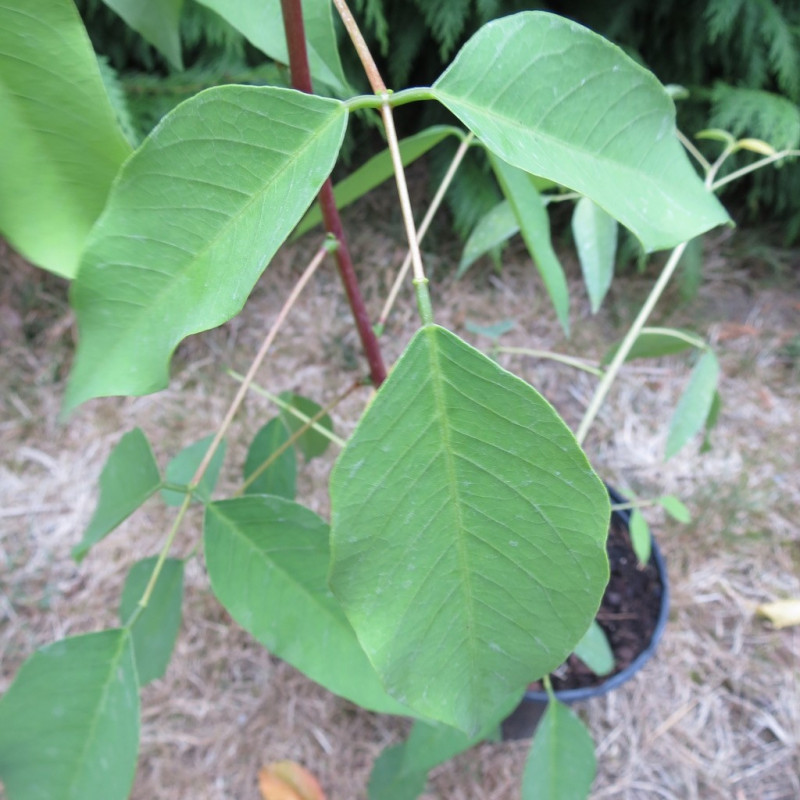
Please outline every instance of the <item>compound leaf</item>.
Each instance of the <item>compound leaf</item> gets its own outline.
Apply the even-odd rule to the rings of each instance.
[[[110,454],[100,477],[100,495],[96,509],[80,543],[72,551],[73,557],[80,562],[90,548],[113,530],[157,491],[161,484],[161,477],[149,443],[141,429],[136,428],[123,436]]]
[[[0,0],[0,219],[0,232],[30,261],[68,279],[74,277],[86,237],[103,208],[113,178],[131,150],[117,124],[99,72],[97,60],[77,10],[71,0]]]
[[[164,676],[180,629],[183,592],[184,561],[178,559],[168,558],[164,562],[147,605],[138,616],[131,627],[137,672],[140,686]],[[122,624],[126,624],[136,609],[150,580],[158,559],[154,556],[137,562],[130,570],[123,589],[120,605],[120,619]]]
[[[139,697],[131,638],[127,630],[109,630],[61,640],[39,650],[24,663],[12,685],[0,701],[0,776],[10,800],[125,800],[133,782],[139,742]]]
[[[167,385],[169,360],[178,342],[186,336],[222,324],[240,310],[252,286],[309,205],[333,166],[346,125],[347,113],[342,103],[286,89],[228,85],[201,92],[168,114],[125,165],[112,190],[107,208],[91,235],[71,297],[79,321],[80,341],[65,401],[66,411],[89,398],[117,394],[142,394],[155,391]]]
[[[474,735],[498,707],[530,682],[562,662],[586,630],[599,605],[608,575],[605,543],[609,510],[607,493],[563,421],[536,391],[445,329],[429,324],[417,333],[368,408],[336,464],[331,477],[331,586],[388,692],[422,716],[444,722]]]
[[[212,587],[218,599],[239,624],[272,652],[330,690],[372,710],[404,714],[410,713],[386,694],[343,613],[327,585],[329,561],[328,528],[325,522],[307,508],[279,497],[254,495],[213,503],[207,506],[204,536],[205,557]]]
[[[729,220],[726,211],[697,176],[676,136],[674,104],[656,78],[609,42],[572,21],[544,12],[523,12],[488,23],[470,39],[447,70],[434,84],[433,93],[494,152],[512,165],[582,193],[635,233],[647,250],[668,248]]]

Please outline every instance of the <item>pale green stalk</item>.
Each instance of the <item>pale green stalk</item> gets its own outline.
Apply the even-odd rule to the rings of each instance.
[[[597,367],[583,359],[553,352],[519,347],[505,346],[497,346],[494,351],[511,354],[526,355],[538,358],[552,360],[590,373],[597,376],[603,376],[603,370]]]
[[[670,255],[659,277],[631,327],[624,338],[596,390],[579,426],[576,436],[578,443],[582,445],[588,432],[617,376],[620,369],[675,270],[688,242],[684,242],[676,247]]]

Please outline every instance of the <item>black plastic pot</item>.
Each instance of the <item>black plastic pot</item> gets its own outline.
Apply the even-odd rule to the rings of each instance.
[[[649,645],[623,670],[615,674],[599,685],[555,692],[556,697],[566,705],[598,697],[618,687],[633,677],[653,655],[663,634],[669,611],[669,589],[666,568],[658,546],[653,539],[650,563],[654,565],[658,573],[662,587],[661,607]],[[507,740],[532,737],[547,705],[548,697],[544,691],[529,690],[518,707],[502,724],[503,738]],[[615,510],[611,513],[628,528],[631,510]],[[612,488],[608,487],[609,494],[613,503],[624,503],[628,501]]]

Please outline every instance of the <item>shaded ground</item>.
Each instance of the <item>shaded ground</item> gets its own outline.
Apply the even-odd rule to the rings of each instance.
[[[729,245],[718,239],[711,249],[700,294],[687,306],[667,297],[659,322],[692,327],[710,338],[721,357],[724,407],[711,452],[700,456],[697,442],[682,457],[663,463],[666,425],[689,369],[680,358],[635,365],[626,371],[588,441],[587,450],[604,478],[643,497],[669,492],[681,495],[695,516],[686,527],[649,515],[670,568],[673,614],[657,658],[629,685],[580,709],[597,742],[599,769],[593,798],[694,800],[791,800],[800,797],[800,628],[775,631],[752,614],[756,602],[800,595],[800,292],[797,263],[788,274],[755,284],[733,266]],[[170,389],[151,397],[90,402],[63,428],[55,422],[74,333],[62,283],[34,271],[6,249],[0,249],[0,691],[6,688],[21,663],[39,644],[115,624],[119,592],[130,563],[157,552],[171,517],[155,502],[149,504],[77,566],[68,555],[93,511],[100,468],[120,433],[139,425],[149,434],[161,465],[184,444],[214,431],[235,388],[224,369],[244,369],[315,243],[307,240],[277,258],[238,321],[187,342],[177,353]],[[330,800],[362,799],[371,762],[384,746],[399,741],[407,723],[366,713],[332,696],[266,652],[233,624],[212,596],[199,558],[188,566],[183,628],[167,676],[144,689],[141,758],[133,795],[136,800],[203,798],[257,799],[255,776],[260,764],[283,757],[301,761],[317,774]],[[513,317],[518,324],[503,343],[600,357],[647,288],[649,279],[620,280],[599,317],[591,318],[578,283],[574,283],[573,339],[566,343],[532,268],[520,251],[510,251],[500,277],[479,266],[459,285],[447,278],[454,253],[431,259],[437,320],[485,350],[491,342],[464,331],[467,320],[486,324]],[[362,362],[335,276],[324,271],[299,301],[258,380],[274,392],[293,388],[325,402],[358,376]],[[433,772],[428,800],[510,800],[517,797],[527,742],[484,745]],[[387,292],[387,270],[403,257],[396,223],[382,208],[364,207],[350,216],[379,220],[377,229],[355,236],[354,247],[374,316]],[[594,377],[530,358],[502,356],[502,362],[541,390],[574,426],[593,389]],[[254,394],[234,427],[221,490],[235,485],[248,438],[275,411]],[[298,490],[314,509],[326,515],[325,479],[334,453],[305,467]],[[405,295],[386,337],[388,356],[394,359],[413,331],[415,316]],[[339,433],[348,434],[367,397],[352,395],[334,414]],[[199,533],[197,516],[180,532],[175,551],[189,552]]]

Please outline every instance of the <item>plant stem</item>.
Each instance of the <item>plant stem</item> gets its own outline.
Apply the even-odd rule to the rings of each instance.
[[[552,360],[587,372],[597,376],[603,376],[603,370],[584,359],[552,352],[519,347],[507,346],[498,346],[494,348],[494,352],[522,355],[526,355],[537,358]]]
[[[679,130],[677,132],[677,137],[686,150],[695,158],[702,168],[706,174],[711,168],[711,164],[703,155],[690,139]]]
[[[427,287],[428,281],[425,275],[400,151],[393,119],[390,96],[362,34],[345,0],[333,0],[336,7],[360,59],[373,92],[381,97],[381,113],[394,169],[399,198],[411,256],[414,275],[413,281],[419,313],[423,325],[433,323],[433,317],[429,294]]]
[[[578,443],[582,445],[591,426],[619,372],[621,367],[673,273],[688,243],[684,241],[672,251],[658,279],[618,349],[596,390],[579,426],[576,436]]]
[[[322,246],[306,268],[285,302],[253,361],[236,394],[215,436],[193,478],[190,486],[196,486],[202,478],[214,454],[226,432],[236,412],[240,406],[257,371],[270,348],[280,328],[303,289],[328,253],[328,246]]]
[[[327,178],[319,194],[319,201],[326,230],[335,237],[339,245],[336,254],[337,266],[370,369],[370,378],[376,389],[385,379],[387,374],[378,341],[372,328],[360,289],[334,197],[331,180]],[[307,55],[301,0],[280,0],[290,60],[290,69],[292,84],[295,89],[309,94],[313,93]]]
[[[474,134],[470,132],[462,141],[439,186],[418,230],[417,238],[418,244],[422,242],[434,217],[440,206],[458,168],[474,138]],[[382,329],[395,302],[400,289],[406,277],[412,261],[411,249],[407,255],[397,275],[378,321],[379,329]]]
[[[130,628],[138,617],[141,612],[146,608],[175,537],[176,533],[191,502],[192,494],[187,494],[184,499],[159,555],[159,556],[144,592],[138,603],[138,607],[127,622],[126,627]]]
[[[340,447],[344,447],[347,442],[317,423],[318,418],[316,414],[311,418],[287,402],[255,383],[251,383],[249,389],[272,402],[280,408],[298,419],[305,425],[313,429]],[[230,369],[227,374],[239,381],[244,381],[244,376]],[[344,397],[336,399],[331,407],[335,407]],[[323,410],[322,416],[329,408]],[[353,385],[360,386],[360,382]]]
[[[726,176],[712,183],[710,187],[714,192],[726,184],[769,164],[788,157],[795,157],[800,156],[800,150],[784,150],[774,154],[733,172]]]
[[[303,425],[290,435],[285,442],[270,454],[268,458],[247,478],[233,496],[237,497],[243,495],[247,488],[265,472],[283,453],[297,442],[309,429],[313,428],[322,432],[342,448],[347,443],[341,439],[336,437],[316,423],[332,410],[355,390],[361,386],[361,382],[355,382],[339,395],[330,403],[319,410],[312,418],[307,418]],[[290,408],[286,410],[297,410]]]
[[[394,108],[413,102],[436,100],[435,96],[431,89],[426,87],[415,87],[395,92],[388,92],[388,100],[373,94],[357,96],[344,101],[345,105],[350,111],[369,108],[378,109],[386,101]]]

